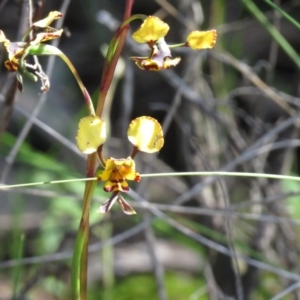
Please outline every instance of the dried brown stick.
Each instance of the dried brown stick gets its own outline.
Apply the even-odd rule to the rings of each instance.
[[[230,54],[224,51],[220,52],[210,51],[209,55],[213,56],[216,59],[222,61],[222,62],[232,66],[245,76],[248,80],[265,94],[269,98],[280,107],[290,115],[293,116],[296,114],[296,110],[286,103],[283,98],[279,95],[269,86],[262,80],[259,77],[248,65],[240,61],[234,57]]]

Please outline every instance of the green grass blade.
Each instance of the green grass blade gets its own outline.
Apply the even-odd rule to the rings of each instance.
[[[300,30],[300,23],[298,22],[287,13],[283,10],[277,5],[271,1],[269,0],[264,0],[264,1],[277,11],[288,20],[296,27]]]
[[[87,182],[84,195],[84,201],[81,220],[77,233],[74,250],[72,261],[71,287],[72,297],[73,300],[86,300],[87,269],[87,250],[88,246],[89,226],[89,215],[90,205],[97,183],[98,182]]]
[[[19,264],[15,266],[13,274],[13,295],[12,299],[15,300],[17,299],[17,293],[20,276],[22,268],[22,264],[20,262]],[[21,234],[18,244],[17,257],[16,257],[19,261],[21,260],[23,256],[24,242],[24,234]]]
[[[299,69],[300,67],[300,58],[296,51],[291,46],[281,33],[270,23],[266,17],[259,9],[254,3],[252,0],[242,0],[245,5],[248,9],[257,19],[264,27],[276,41],[280,46],[297,66]]]

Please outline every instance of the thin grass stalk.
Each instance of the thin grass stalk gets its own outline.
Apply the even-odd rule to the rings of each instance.
[[[271,1],[269,0],[263,0],[273,8],[276,10],[284,17],[300,30],[300,23],[283,10],[277,5]]]
[[[214,94],[216,98],[221,98],[228,93],[226,93],[226,87],[224,84],[225,79],[224,72],[224,65],[220,62],[213,59],[209,59],[209,65],[211,69],[212,76],[211,77],[211,83],[213,88]],[[226,3],[222,0],[218,0],[216,1],[212,1],[211,6],[211,10],[210,27],[213,28],[222,24],[224,24],[224,21],[226,13]],[[222,49],[222,40],[218,40],[214,48],[218,50]]]
[[[279,31],[269,22],[267,18],[259,9],[254,3],[252,0],[242,0],[245,5],[248,9],[257,19],[264,27],[276,41],[280,46],[297,66],[299,69],[300,67],[300,58],[298,54],[293,48]]]
[[[17,294],[18,286],[20,279],[21,269],[22,271],[23,266],[21,263],[22,255],[23,257],[24,243],[24,234],[21,234],[18,243],[17,255],[16,257],[17,259],[20,263],[15,267],[13,277],[13,295],[12,299],[15,300],[17,299]]]
[[[158,173],[140,174],[142,178],[151,178],[170,177],[193,176],[205,176],[218,177],[220,176],[235,177],[264,178],[270,179],[285,180],[300,181],[300,177],[296,176],[276,174],[264,173],[241,172],[219,171],[197,171],[193,172],[174,172]],[[6,190],[15,188],[28,187],[49,184],[57,184],[75,182],[94,182],[95,184],[96,177],[90,177],[86,178],[70,179],[63,180],[45,181],[41,182],[27,183],[11,185],[0,185],[0,190]]]
[[[103,285],[105,292],[105,299],[108,300],[113,300],[112,288],[115,280],[114,275],[114,248],[112,244],[109,244],[104,247],[103,246],[102,255],[102,267],[103,281]],[[99,229],[99,237],[100,237],[102,241],[110,240],[112,238],[113,234],[113,229],[112,222],[105,222]]]

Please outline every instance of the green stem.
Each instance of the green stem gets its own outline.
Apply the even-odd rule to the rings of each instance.
[[[71,71],[75,78],[83,94],[88,111],[90,115],[95,116],[95,111],[91,98],[82,81],[77,71],[70,60],[68,58],[64,53],[61,53],[60,57],[67,65]]]
[[[22,38],[22,42],[25,42],[27,38],[33,29],[32,27],[29,27],[25,33],[24,34]]]
[[[103,146],[102,144],[97,150],[97,154],[101,164],[105,169],[106,163],[105,158],[104,158],[102,150]]]
[[[270,23],[266,17],[253,2],[252,0],[241,0],[243,1],[245,5],[258,20],[265,28],[276,41],[280,46],[286,53],[294,62],[297,66],[299,69],[300,67],[300,58],[296,51],[295,51],[281,33]]]
[[[168,43],[168,47],[171,48],[182,47],[187,46],[187,42],[183,42],[185,43],[181,43],[170,45]]]
[[[83,204],[82,216],[77,235],[73,257],[72,270],[72,292],[73,298],[71,299],[85,300],[87,296],[87,273],[88,251],[89,221],[89,215],[90,205],[97,182],[93,181],[86,182]],[[106,96],[112,80],[115,68],[122,50],[129,27],[128,25],[118,29],[110,45],[105,63],[100,86],[100,91],[97,105],[96,114],[101,118]],[[87,176],[90,177],[95,176],[97,163],[97,153],[94,153],[88,156],[87,165]],[[126,3],[124,17],[125,22],[130,16],[132,7],[134,0],[127,0]]]
[[[81,299],[86,299],[87,293],[87,284],[88,254],[89,234],[89,216],[90,204],[89,202],[89,207],[86,209],[88,210],[87,214],[83,220],[85,224],[83,230],[84,228],[83,237],[82,243],[83,245],[82,252],[80,262],[80,293]],[[92,193],[93,194],[94,190]]]
[[[66,64],[67,65],[74,76],[81,90],[84,97],[87,108],[90,115],[95,116],[95,112],[93,104],[89,94],[84,85],[77,71],[72,63],[69,59],[64,53],[54,46],[45,44],[41,44],[37,45],[31,46],[28,49],[28,53],[25,54],[35,55],[41,56],[42,55],[56,55],[60,57]],[[21,58],[24,59],[25,55]]]
[[[84,201],[81,220],[80,223],[76,238],[73,256],[72,263],[71,281],[72,297],[73,300],[86,300],[87,282],[87,258],[88,248],[89,226],[89,216],[90,206],[94,191],[98,182],[92,181],[86,183],[84,195]]]
[[[295,26],[299,29],[300,29],[300,23],[298,22],[287,13],[283,10],[277,5],[271,1],[269,0],[263,0],[267,3],[273,8],[277,10],[279,12],[288,20]]]
[[[15,268],[14,272],[13,287],[13,295],[12,299],[14,300],[17,299],[17,291],[18,285],[20,281],[20,275],[22,267],[22,265],[20,262]],[[23,255],[24,245],[24,234],[21,234],[18,244],[17,260],[21,261]]]
[[[259,173],[238,172],[216,171],[211,171],[199,172],[188,172],[162,173],[140,174],[142,178],[151,178],[168,177],[191,176],[202,176],[200,177],[209,176],[218,176],[239,177],[263,178],[282,180],[300,181],[300,177],[296,176],[284,175],[277,174]],[[70,179],[62,180],[50,181],[30,183],[10,185],[0,185],[0,190],[6,190],[16,188],[25,187],[29,187],[48,184],[56,184],[72,182],[88,182],[93,181],[96,185],[97,177],[90,177],[88,178]]]
[[[120,26],[120,28],[123,28],[133,21],[139,19],[143,21],[149,16],[142,14],[136,14],[134,15],[133,15],[128,18],[124,21],[123,22]]]

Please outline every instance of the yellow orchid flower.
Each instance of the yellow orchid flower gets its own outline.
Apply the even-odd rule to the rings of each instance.
[[[12,42],[5,37],[4,33],[0,29],[0,42],[2,42],[8,54],[8,59],[5,63],[6,68],[10,71],[17,71],[20,65],[20,60],[23,56],[28,54],[27,49],[31,46],[40,44],[40,43],[60,37],[63,31],[63,29],[53,32],[46,32],[38,33],[34,39],[26,43],[27,42]]]
[[[133,120],[130,124],[127,132],[128,138],[133,145],[140,151],[148,153],[154,153],[159,151],[163,147],[164,141],[162,128],[158,121],[152,117],[144,116],[145,117],[140,117]]]
[[[49,27],[49,26],[53,21],[62,17],[64,15],[61,12],[57,11],[51,11],[46,18],[43,19],[33,23],[33,27],[34,26],[42,28],[46,28]]]
[[[178,58],[172,58],[170,49],[169,48],[164,39],[165,38],[160,38],[160,39],[156,41],[156,43],[152,45],[152,49],[151,53],[149,57],[131,57],[131,59],[135,61],[136,65],[140,68],[144,70],[157,71],[164,69],[167,69],[173,66],[175,66],[180,62],[181,58],[177,57]]]
[[[24,74],[34,81],[37,81],[37,77],[32,73],[27,71],[28,64],[26,65],[25,59],[28,54],[35,55],[34,47],[39,45],[43,42],[57,38],[61,36],[63,30],[58,30],[52,29],[48,31],[37,33],[34,38],[26,42],[25,41],[31,31],[36,27],[44,28],[48,29],[49,24],[63,15],[59,12],[55,11],[50,13],[46,18],[36,22],[27,30],[23,37],[22,41],[18,42],[12,42],[8,39],[6,37],[2,30],[0,30],[0,43],[4,43],[3,44],[8,54],[8,60],[5,61],[5,66],[9,71],[13,72],[17,72],[17,77],[19,84],[18,86],[21,91],[23,88],[22,84],[23,82],[22,76]],[[37,53],[36,55],[41,55],[41,53]]]
[[[86,116],[80,120],[76,137],[77,145],[78,148],[82,153],[89,154],[96,152],[99,147],[105,143],[106,139],[106,125],[103,120],[96,116]]]
[[[24,55],[26,48],[25,50],[26,43],[22,42],[10,42],[5,36],[4,32],[0,29],[0,41],[4,46],[8,54],[8,60],[5,61],[5,67],[10,71],[17,71],[19,66],[19,59]]]
[[[125,214],[130,215],[136,214],[135,210],[132,207],[122,196],[118,191],[117,193],[113,193],[109,199],[101,205],[97,211],[98,212],[103,213],[107,213],[111,208],[116,201],[117,201],[122,210]]]
[[[194,50],[205,49],[211,48],[215,45],[217,37],[217,33],[216,30],[212,30],[208,31],[193,31],[188,35],[186,45],[187,46]]]
[[[58,30],[49,32],[45,32],[39,33],[36,35],[35,39],[30,42],[30,45],[37,45],[43,42],[47,41],[61,37],[62,33],[63,33],[63,29]]]
[[[143,70],[158,71],[164,69],[168,69],[172,67],[177,65],[180,61],[182,59],[178,57],[173,59],[168,57],[167,57],[162,61],[160,61],[154,58],[140,57],[131,57],[131,59],[135,61],[136,65],[141,69]]]
[[[132,34],[132,38],[139,43],[147,43],[151,51],[149,57],[131,57],[135,62],[138,67],[144,70],[157,71],[175,66],[182,60],[178,57],[172,59],[170,48],[181,47],[189,47],[194,50],[207,49],[211,48],[215,45],[217,37],[216,30],[204,31],[194,31],[189,34],[185,43],[174,45],[168,45],[164,39],[169,30],[169,26],[165,22],[154,16],[148,16],[143,22],[140,28]]]
[[[106,181],[103,189],[107,192],[124,192],[129,190],[128,184],[127,184],[126,180],[133,180],[139,182],[141,178],[140,174],[135,171],[135,164],[134,160],[130,157],[123,159],[117,159],[110,157],[112,158],[107,159],[105,169],[102,173],[98,175],[98,180],[102,181]]]
[[[129,190],[129,186],[126,180],[134,180],[138,182],[142,179],[139,173],[135,171],[135,164],[134,160],[130,157],[129,157],[125,159],[119,159],[111,158],[107,159],[105,169],[102,173],[98,175],[98,180],[105,181],[106,182],[103,188],[105,192],[112,192],[111,197],[104,203],[99,207],[98,212],[104,213],[108,212],[115,202],[117,200],[122,210],[126,214],[131,215],[136,213],[132,207],[127,203],[120,193],[121,192],[125,192]]]
[[[85,154],[91,154],[97,151],[100,161],[105,169],[97,175],[97,180],[105,182],[103,187],[104,191],[112,193],[111,197],[103,204],[99,207],[98,211],[104,213],[109,211],[116,200],[125,214],[134,214],[135,212],[131,206],[124,200],[120,193],[129,191],[129,186],[126,180],[132,180],[140,183],[141,178],[140,174],[136,171],[134,157],[140,151],[148,153],[153,153],[157,152],[162,148],[164,141],[162,128],[158,121],[152,117],[146,116],[138,117],[130,122],[127,133],[129,141],[134,145],[130,157],[118,159],[111,157],[105,160],[102,155],[102,146],[106,140],[106,127],[104,122],[97,116],[92,115],[82,118],[79,123],[76,139],[78,149]]]
[[[136,42],[141,43],[148,43],[155,42],[160,39],[164,37],[168,32],[169,30],[169,26],[161,20],[158,18],[154,16],[148,16],[150,17],[146,18],[139,29],[133,33],[132,37]]]

